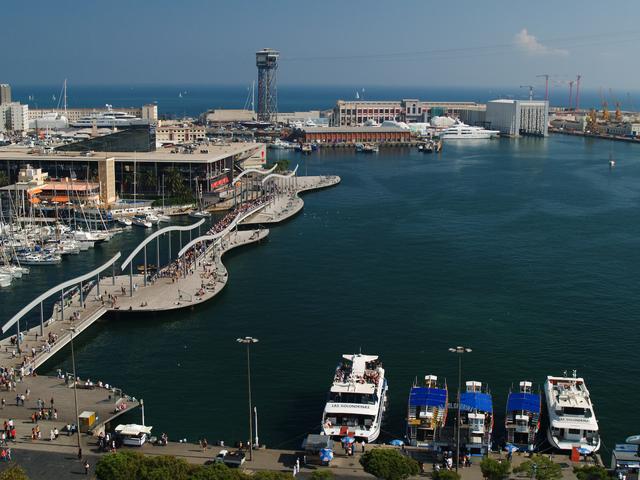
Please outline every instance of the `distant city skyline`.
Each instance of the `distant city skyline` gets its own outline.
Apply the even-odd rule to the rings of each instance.
[[[22,4],[13,2],[3,7],[5,38],[24,40],[11,42],[11,48],[4,48],[0,81],[16,85],[60,85],[65,77],[75,85],[248,85],[256,78],[255,51],[268,46],[281,52],[278,82],[282,85],[316,85],[500,87],[517,88],[521,85],[544,85],[542,74],[549,74],[552,87],[561,87],[582,74],[582,88],[636,91],[639,65],[632,61],[640,35],[635,16],[627,14],[637,7],[632,1],[620,1],[609,7],[594,1],[552,3],[547,0],[528,5],[502,0],[483,4],[462,0],[452,4],[407,0],[393,3],[374,0],[342,2],[336,0],[314,3],[288,1],[260,2],[241,0],[234,2],[211,2],[203,0],[136,2],[117,0],[106,3],[36,0]]]

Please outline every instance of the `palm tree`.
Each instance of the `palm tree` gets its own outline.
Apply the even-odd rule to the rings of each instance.
[[[172,195],[178,196],[184,193],[185,186],[184,185],[184,179],[180,171],[175,168],[171,168],[168,172],[166,179],[166,185],[168,192]]]

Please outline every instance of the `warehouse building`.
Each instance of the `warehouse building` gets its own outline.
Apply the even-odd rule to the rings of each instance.
[[[532,100],[521,100],[499,99],[487,102],[486,117],[486,123],[488,128],[500,131],[501,135],[510,136],[530,135],[539,136],[548,136],[549,110],[548,101]]]
[[[303,142],[332,143],[347,143],[370,142],[380,143],[393,142],[406,142],[410,141],[411,131],[397,127],[350,127],[305,127],[301,129]]]

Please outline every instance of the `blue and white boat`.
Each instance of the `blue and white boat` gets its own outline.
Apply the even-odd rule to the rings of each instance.
[[[485,455],[490,451],[494,420],[492,398],[487,386],[477,381],[467,381],[465,384],[467,390],[460,395],[461,425],[461,443],[470,455]]]
[[[541,400],[541,393],[533,393],[532,388],[532,382],[528,381],[521,381],[519,384],[519,391],[510,391],[508,397],[505,418],[505,427],[507,434],[506,441],[519,449],[527,451],[533,451],[535,447],[537,434],[540,426]]]
[[[410,391],[407,416],[407,440],[409,445],[423,448],[434,449],[447,418],[448,392],[446,381],[442,384],[438,384],[438,377],[434,375],[425,375],[424,384],[419,386],[416,381]]]

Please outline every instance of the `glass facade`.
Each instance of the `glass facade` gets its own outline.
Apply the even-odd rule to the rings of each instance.
[[[156,142],[155,127],[148,125],[138,125],[136,126],[130,126],[111,134],[83,140],[76,142],[56,147],[56,151],[63,151],[86,152],[90,151],[101,152],[146,152],[155,151],[156,147]]]

